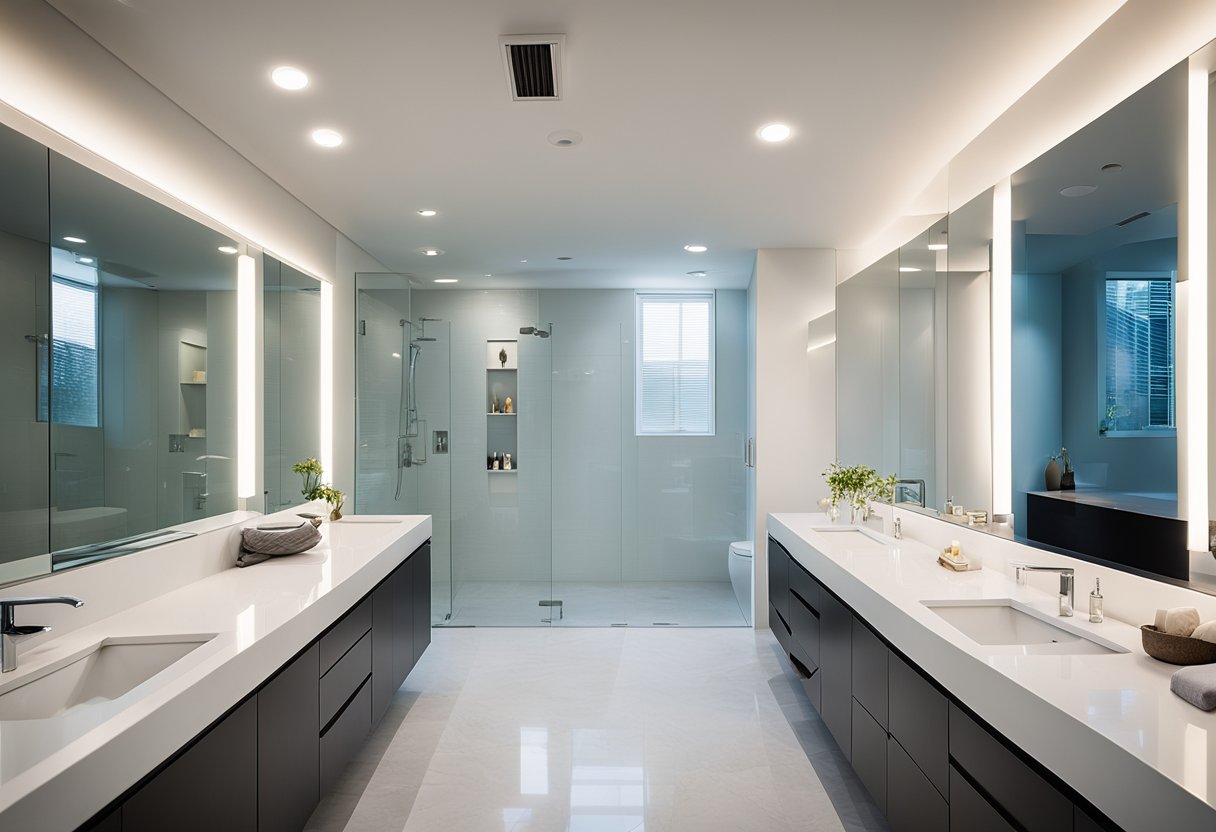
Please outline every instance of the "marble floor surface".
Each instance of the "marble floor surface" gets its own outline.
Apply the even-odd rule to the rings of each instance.
[[[743,627],[748,623],[728,581],[563,582],[513,581],[464,581],[458,583],[452,603],[452,618],[442,623],[447,626],[542,626],[553,611],[552,625],[568,627],[603,627],[615,625],[642,626]],[[540,599],[557,599],[563,601],[560,618],[555,608],[539,606]]]
[[[822,830],[885,830],[884,821],[784,664],[772,632],[747,629],[548,629],[436,628],[432,644],[397,695],[386,717],[311,817],[309,832],[706,832]]]

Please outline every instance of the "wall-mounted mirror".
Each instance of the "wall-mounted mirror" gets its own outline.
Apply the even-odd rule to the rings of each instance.
[[[1186,68],[1181,64],[1013,175],[1014,262],[1013,267],[1013,493],[1017,533],[1030,539],[1181,579],[1189,578],[1184,524],[1178,517],[1175,359],[1178,205],[1185,183],[1187,103]]]
[[[303,503],[301,477],[290,470],[295,463],[310,457],[320,458],[319,372],[321,329],[320,281],[266,254],[263,258],[264,297],[264,467],[265,511],[271,512]]]
[[[54,152],[50,153],[50,317],[48,349],[38,349],[36,416],[50,431],[50,543],[55,569],[115,555],[133,538],[235,510],[236,257],[231,240]]]

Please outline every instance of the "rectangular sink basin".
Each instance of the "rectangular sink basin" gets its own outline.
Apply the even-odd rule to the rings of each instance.
[[[178,635],[173,636],[106,639],[62,663],[57,663],[32,678],[22,678],[10,687],[0,684],[0,722],[47,719],[62,716],[73,710],[108,703],[120,698],[210,640],[215,635]]]
[[[1129,651],[1117,645],[1097,639],[1087,633],[1070,628],[1067,624],[1051,621],[1038,611],[1009,599],[969,601],[924,601],[924,605],[952,626],[977,643],[983,645],[1021,648],[1018,652],[1030,654],[1102,654],[1125,653]]]
[[[814,531],[824,536],[830,544],[839,545],[855,550],[863,549],[876,550],[881,550],[885,553],[888,548],[889,544],[873,535],[866,530],[855,526],[824,526],[813,528]]]

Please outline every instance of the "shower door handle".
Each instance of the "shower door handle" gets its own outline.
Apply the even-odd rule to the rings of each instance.
[[[745,438],[743,458],[745,467],[750,468],[755,468],[755,458],[754,439],[750,437]]]

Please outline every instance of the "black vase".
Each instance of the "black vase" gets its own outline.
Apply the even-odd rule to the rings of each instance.
[[[1075,472],[1070,471],[1062,474],[1060,484],[1060,490],[1075,490]]]

